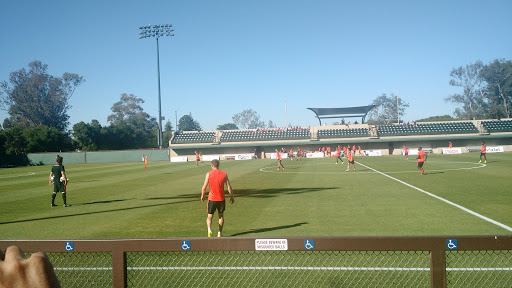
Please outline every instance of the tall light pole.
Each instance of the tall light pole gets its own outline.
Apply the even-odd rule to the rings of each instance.
[[[165,36],[174,36],[172,26],[171,24],[161,24],[157,25],[151,25],[143,26],[139,27],[140,31],[139,34],[139,38],[142,39],[146,38],[155,37],[157,45],[157,61],[158,83],[158,125],[159,123],[158,132],[158,144],[160,149],[162,148],[163,136],[162,127],[161,104],[160,74],[159,55],[159,45],[158,38]]]

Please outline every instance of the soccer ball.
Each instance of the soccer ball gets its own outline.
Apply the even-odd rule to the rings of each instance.
[[[66,180],[63,176],[61,177],[60,178],[60,182],[64,182]]]

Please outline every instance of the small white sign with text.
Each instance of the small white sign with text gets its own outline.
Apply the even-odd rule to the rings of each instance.
[[[256,239],[255,242],[255,250],[288,250],[288,244],[287,239]]]

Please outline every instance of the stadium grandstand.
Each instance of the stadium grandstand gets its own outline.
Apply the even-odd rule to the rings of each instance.
[[[400,155],[402,146],[415,147],[419,146],[426,147],[432,153],[442,153],[442,148],[447,148],[449,142],[453,142],[455,147],[464,147],[463,152],[472,151],[484,141],[489,145],[503,145],[509,149],[511,145],[512,133],[512,119],[489,120],[473,120],[391,124],[381,125],[357,124],[324,125],[304,127],[228,130],[192,132],[183,132],[174,134],[170,141],[170,157],[177,156],[183,156],[192,157],[194,149],[202,151],[203,155],[211,154],[220,155],[246,153],[256,153],[258,158],[266,158],[265,151],[270,152],[283,147],[293,148],[300,147],[309,151],[315,151],[324,146],[351,145],[360,145],[363,150],[380,150],[383,155]]]

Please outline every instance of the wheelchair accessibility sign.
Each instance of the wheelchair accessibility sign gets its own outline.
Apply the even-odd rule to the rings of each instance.
[[[314,240],[304,240],[304,246],[306,250],[313,250],[315,249],[315,245]]]
[[[185,240],[183,241],[182,241],[181,245],[181,249],[184,250],[190,250],[191,248],[191,246],[190,241]]]
[[[457,239],[447,239],[447,249],[452,250],[456,249],[458,248],[458,244]]]
[[[65,251],[74,251],[74,242],[65,242]]]

